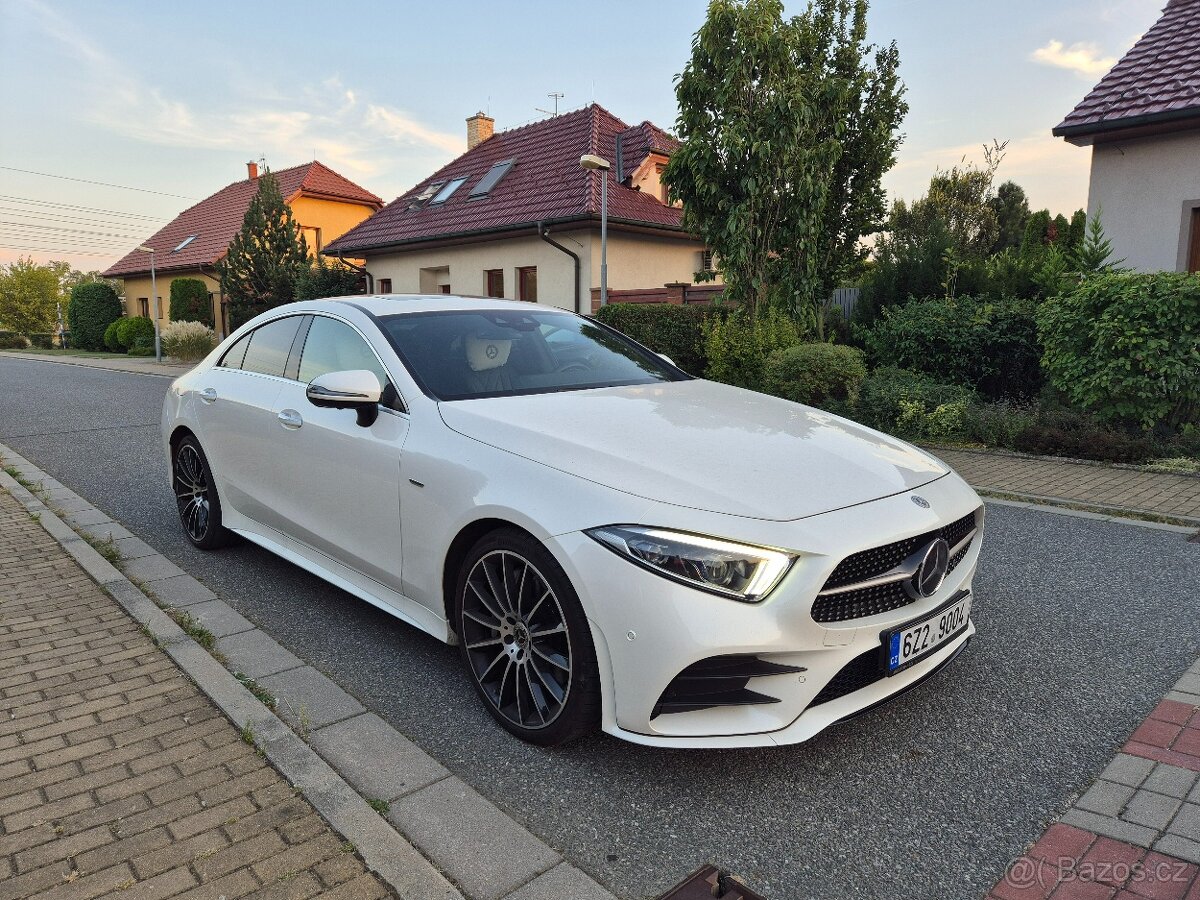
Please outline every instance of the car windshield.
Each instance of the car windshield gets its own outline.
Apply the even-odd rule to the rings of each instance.
[[[621,335],[580,316],[559,312],[485,310],[397,314],[381,318],[385,333],[422,386],[440,401],[518,395],[681,380],[689,377]]]

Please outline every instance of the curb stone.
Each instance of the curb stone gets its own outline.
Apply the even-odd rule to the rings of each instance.
[[[407,900],[516,900],[557,896],[591,900],[618,900],[611,893],[443,766],[323,675],[285,649],[190,576],[139,541],[137,555],[129,565],[148,576],[138,586],[99,554],[68,522],[97,540],[117,542],[135,536],[89,503],[60,518],[50,506],[77,496],[1,442],[0,457],[47,498],[45,503],[7,473],[0,470],[0,482],[95,580],[138,622],[146,626],[165,651],[238,728],[247,726],[269,761],[304,795],[337,832],[354,844],[369,868]],[[184,631],[157,603],[195,613],[198,623],[215,631],[225,624],[215,649],[231,641],[236,655],[272,660],[272,672],[260,675],[258,683],[277,697],[278,715],[257,699],[236,677]],[[411,807],[440,794],[455,798],[438,816],[400,816],[395,808],[386,820],[366,802],[364,787],[381,787],[385,795],[369,798]],[[388,784],[378,785],[369,775],[379,776],[379,759],[387,759]],[[519,871],[513,869],[512,847],[520,847],[528,864]],[[438,852],[447,837],[470,851],[465,853]],[[478,873],[488,866],[506,875],[503,885]],[[291,718],[312,746],[286,723]],[[554,892],[566,884],[566,895]]]

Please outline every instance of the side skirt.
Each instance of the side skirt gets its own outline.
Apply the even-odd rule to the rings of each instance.
[[[245,527],[229,527],[233,532],[345,591],[396,617],[445,643],[454,643],[447,620],[417,602],[357,573],[328,557],[281,534],[256,523],[257,527],[272,531],[270,536]],[[370,580],[371,590],[361,583]],[[238,516],[243,522],[247,521],[243,516]]]

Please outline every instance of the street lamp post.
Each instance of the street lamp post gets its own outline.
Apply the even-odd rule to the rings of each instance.
[[[144,245],[137,247],[138,250],[149,253],[151,257],[151,275],[154,319],[153,320],[155,335],[155,351],[156,361],[161,364],[162,358],[161,335],[160,331],[161,303],[156,288],[155,249]]]
[[[580,162],[581,167],[590,170],[598,170],[602,172],[601,191],[601,273],[600,304],[603,308],[607,303],[607,185],[610,162],[596,155],[588,154],[581,157]]]

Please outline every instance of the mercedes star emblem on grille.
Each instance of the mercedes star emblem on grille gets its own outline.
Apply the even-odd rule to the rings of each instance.
[[[947,541],[940,537],[930,543],[925,549],[921,562],[912,578],[905,586],[915,598],[926,598],[932,596],[941,586],[948,572],[950,555]]]

